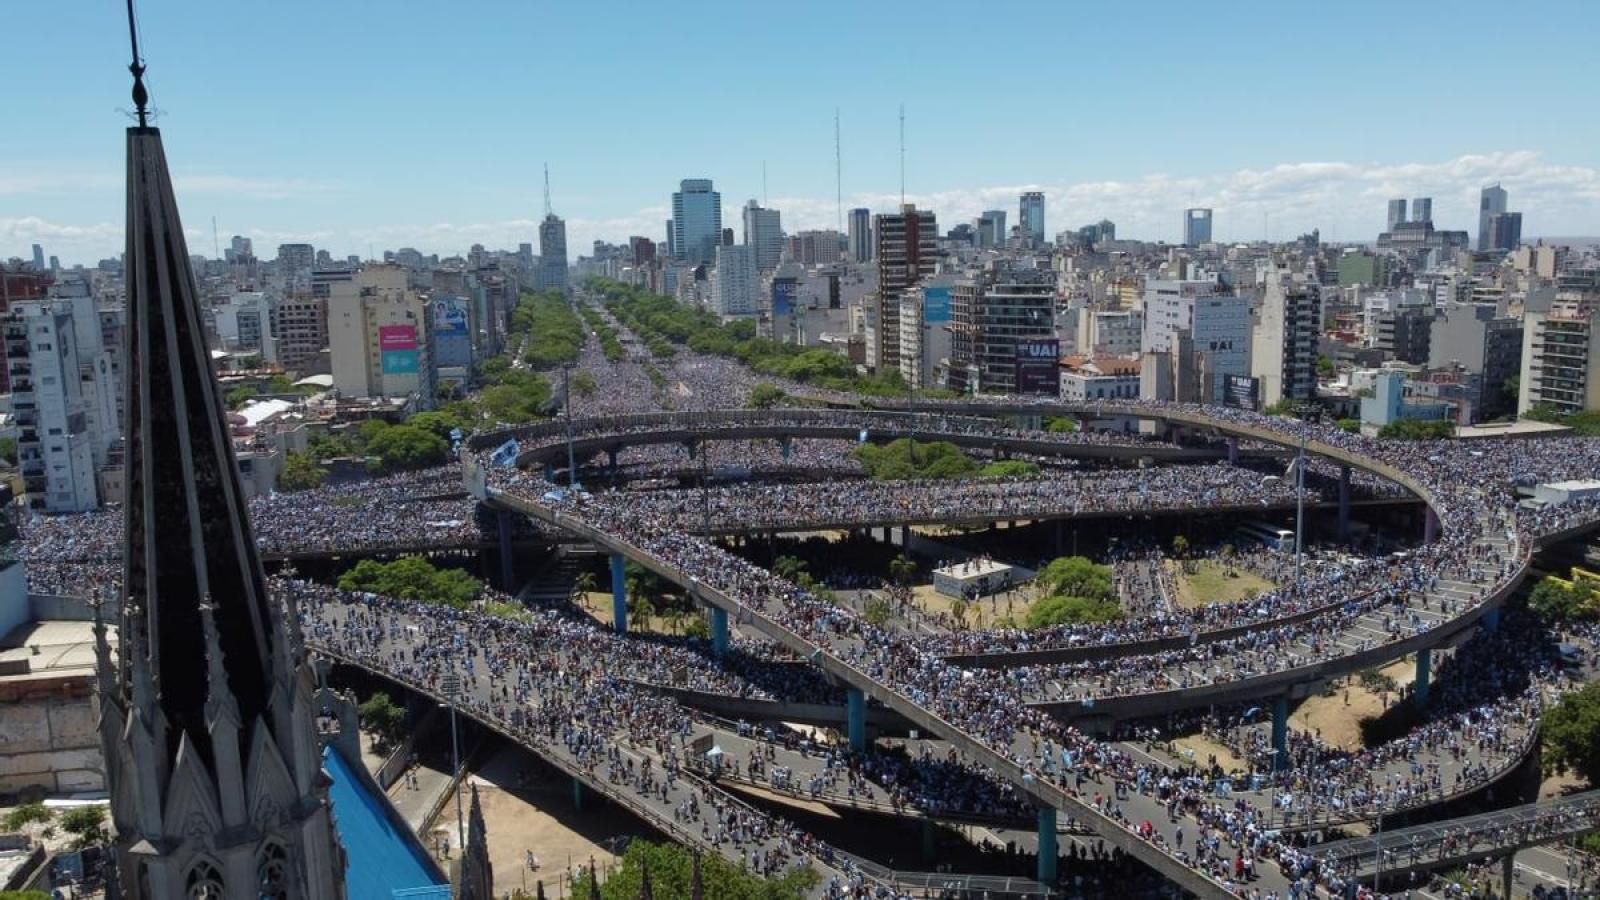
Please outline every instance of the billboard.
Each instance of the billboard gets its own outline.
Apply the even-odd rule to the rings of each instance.
[[[413,351],[417,349],[417,336],[416,327],[412,325],[385,325],[379,327],[379,349],[384,352],[395,351]]]
[[[951,288],[947,286],[934,286],[923,288],[924,306],[923,315],[925,324],[932,325],[948,324],[951,320]]]
[[[774,319],[791,316],[794,310],[799,286],[797,279],[790,277],[773,278],[772,285],[772,314]]]
[[[1059,395],[1059,340],[1055,338],[1044,339],[1025,339],[1017,341],[1015,353],[1015,377],[1017,393],[1025,395]]]
[[[419,356],[418,351],[414,350],[384,350],[381,354],[382,373],[386,375],[409,374],[415,374],[419,372]]]
[[[436,300],[432,306],[431,334],[435,337],[465,336],[469,334],[468,315],[466,304],[462,300],[452,297],[444,297]]]
[[[1256,410],[1259,406],[1259,382],[1256,378],[1226,373],[1223,377],[1223,403],[1227,406]]]

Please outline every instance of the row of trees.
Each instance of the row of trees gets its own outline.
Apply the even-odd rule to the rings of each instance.
[[[647,896],[657,900],[798,900],[808,895],[821,878],[811,867],[790,870],[775,878],[764,878],[715,854],[699,855],[698,890],[696,884],[696,854],[681,845],[633,839],[618,865],[595,888],[590,871],[582,870],[573,878],[568,895],[574,897],[598,896],[605,900],[635,900]]]
[[[857,447],[851,452],[862,464],[869,477],[875,480],[930,480],[981,477],[1019,477],[1037,474],[1040,470],[1036,464],[1020,460],[1004,460],[983,464],[964,453],[950,441],[919,442],[909,438],[902,438],[881,445],[868,443]]]
[[[338,577],[337,586],[343,590],[371,592],[418,602],[465,608],[478,599],[482,590],[482,582],[460,569],[437,567],[421,556],[406,556],[389,562],[364,559]]]
[[[535,369],[550,369],[575,363],[587,337],[584,327],[572,305],[560,291],[525,292],[511,315],[510,332],[514,340],[527,340],[522,360]]]

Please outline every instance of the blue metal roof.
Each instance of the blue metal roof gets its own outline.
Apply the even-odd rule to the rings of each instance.
[[[324,766],[332,780],[329,793],[338,834],[348,857],[346,876],[347,900],[394,900],[398,898],[450,898],[450,885],[440,878],[415,836],[395,827],[394,820],[385,813],[386,798],[374,796],[341,755],[331,747],[326,747],[323,754]]]

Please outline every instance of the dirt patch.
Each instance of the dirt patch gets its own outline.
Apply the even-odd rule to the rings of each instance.
[[[1190,763],[1202,766],[1207,765],[1211,756],[1226,771],[1248,769],[1248,764],[1228,746],[1199,733],[1173,739],[1173,744],[1178,758]]]
[[[1218,560],[1197,560],[1189,565],[1190,571],[1185,571],[1178,561],[1168,560],[1163,563],[1176,586],[1176,603],[1185,608],[1199,607],[1214,603],[1230,604],[1242,601],[1278,587],[1274,582],[1238,566],[1229,567]]]
[[[1334,683],[1334,688],[1329,695],[1318,694],[1303,701],[1290,717],[1290,727],[1319,735],[1328,745],[1347,750],[1361,749],[1364,745],[1361,724],[1362,720],[1380,717],[1398,698],[1398,691],[1375,691],[1357,675]],[[1397,689],[1409,685],[1414,678],[1415,666],[1414,657],[1408,657],[1377,671],[1392,681]]]

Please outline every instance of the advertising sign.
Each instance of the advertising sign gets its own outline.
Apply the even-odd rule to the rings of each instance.
[[[1019,395],[1055,395],[1059,393],[1059,342],[1057,338],[1043,339],[1019,340],[1016,346],[1016,388]]]
[[[798,293],[798,281],[791,277],[773,278],[772,285],[772,314],[774,319],[787,318],[793,313]]]
[[[432,318],[432,334],[436,337],[468,336],[469,331],[467,310],[465,304],[456,298],[442,298],[435,301]]]
[[[923,288],[924,304],[923,316],[925,324],[932,325],[948,324],[951,320],[951,289],[948,285]]]
[[[381,354],[383,373],[387,375],[402,374],[415,374],[419,372],[419,356],[418,351],[414,350],[384,350]]]
[[[413,351],[417,349],[416,327],[412,325],[386,325],[379,327],[379,342],[381,351]]]
[[[1223,385],[1223,403],[1227,406],[1256,410],[1259,405],[1259,381],[1255,378],[1226,373]]]

